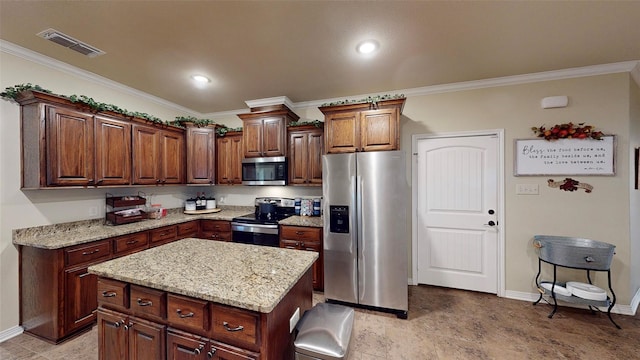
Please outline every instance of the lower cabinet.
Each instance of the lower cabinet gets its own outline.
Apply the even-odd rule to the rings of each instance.
[[[232,241],[232,235],[231,226],[229,221],[217,220],[201,220],[200,233],[199,238],[206,239],[222,241]]]
[[[206,360],[210,359],[225,360],[255,360],[260,359],[259,354],[251,352],[196,335],[169,328],[167,332],[167,358],[173,360]]]
[[[70,269],[64,271],[66,300],[64,303],[65,328],[66,332],[72,332],[82,328],[92,323],[95,319],[95,312],[98,304],[96,296],[97,290],[97,276],[88,273],[86,265],[82,267]]]
[[[102,308],[98,309],[99,360],[162,360],[166,359],[166,326],[158,323],[147,321],[143,319]]]
[[[307,227],[282,225],[280,231],[280,247],[307,251],[311,251],[319,253],[319,257],[313,265],[313,289],[317,291],[323,291],[324,289],[323,245],[323,232],[322,228],[316,227]]]

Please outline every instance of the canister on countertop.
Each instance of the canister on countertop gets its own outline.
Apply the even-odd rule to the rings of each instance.
[[[301,200],[301,204],[300,215],[303,216],[312,216],[313,212],[313,200],[311,199],[303,199]]]
[[[319,198],[314,198],[313,201],[313,216],[320,216],[321,214],[321,199]]]
[[[211,197],[213,198],[208,198],[206,201],[206,208],[207,210],[211,209],[215,209],[216,207],[216,202],[215,198]]]
[[[295,215],[301,215],[301,198],[295,198],[294,201],[294,207]]]

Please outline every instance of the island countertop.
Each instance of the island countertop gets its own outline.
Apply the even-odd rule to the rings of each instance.
[[[88,267],[90,273],[104,277],[196,298],[265,313],[271,312],[275,307],[309,269],[318,257],[317,253],[311,252],[227,242],[188,238]]]

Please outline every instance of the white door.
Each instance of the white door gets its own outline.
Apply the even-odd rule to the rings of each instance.
[[[492,293],[497,293],[498,281],[498,173],[498,157],[499,139],[497,135],[423,138],[417,141],[417,237],[418,283],[470,290]]]

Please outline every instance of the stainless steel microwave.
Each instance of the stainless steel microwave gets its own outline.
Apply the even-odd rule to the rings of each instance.
[[[242,185],[287,185],[288,175],[287,157],[263,157],[261,158],[245,158],[242,162]]]

